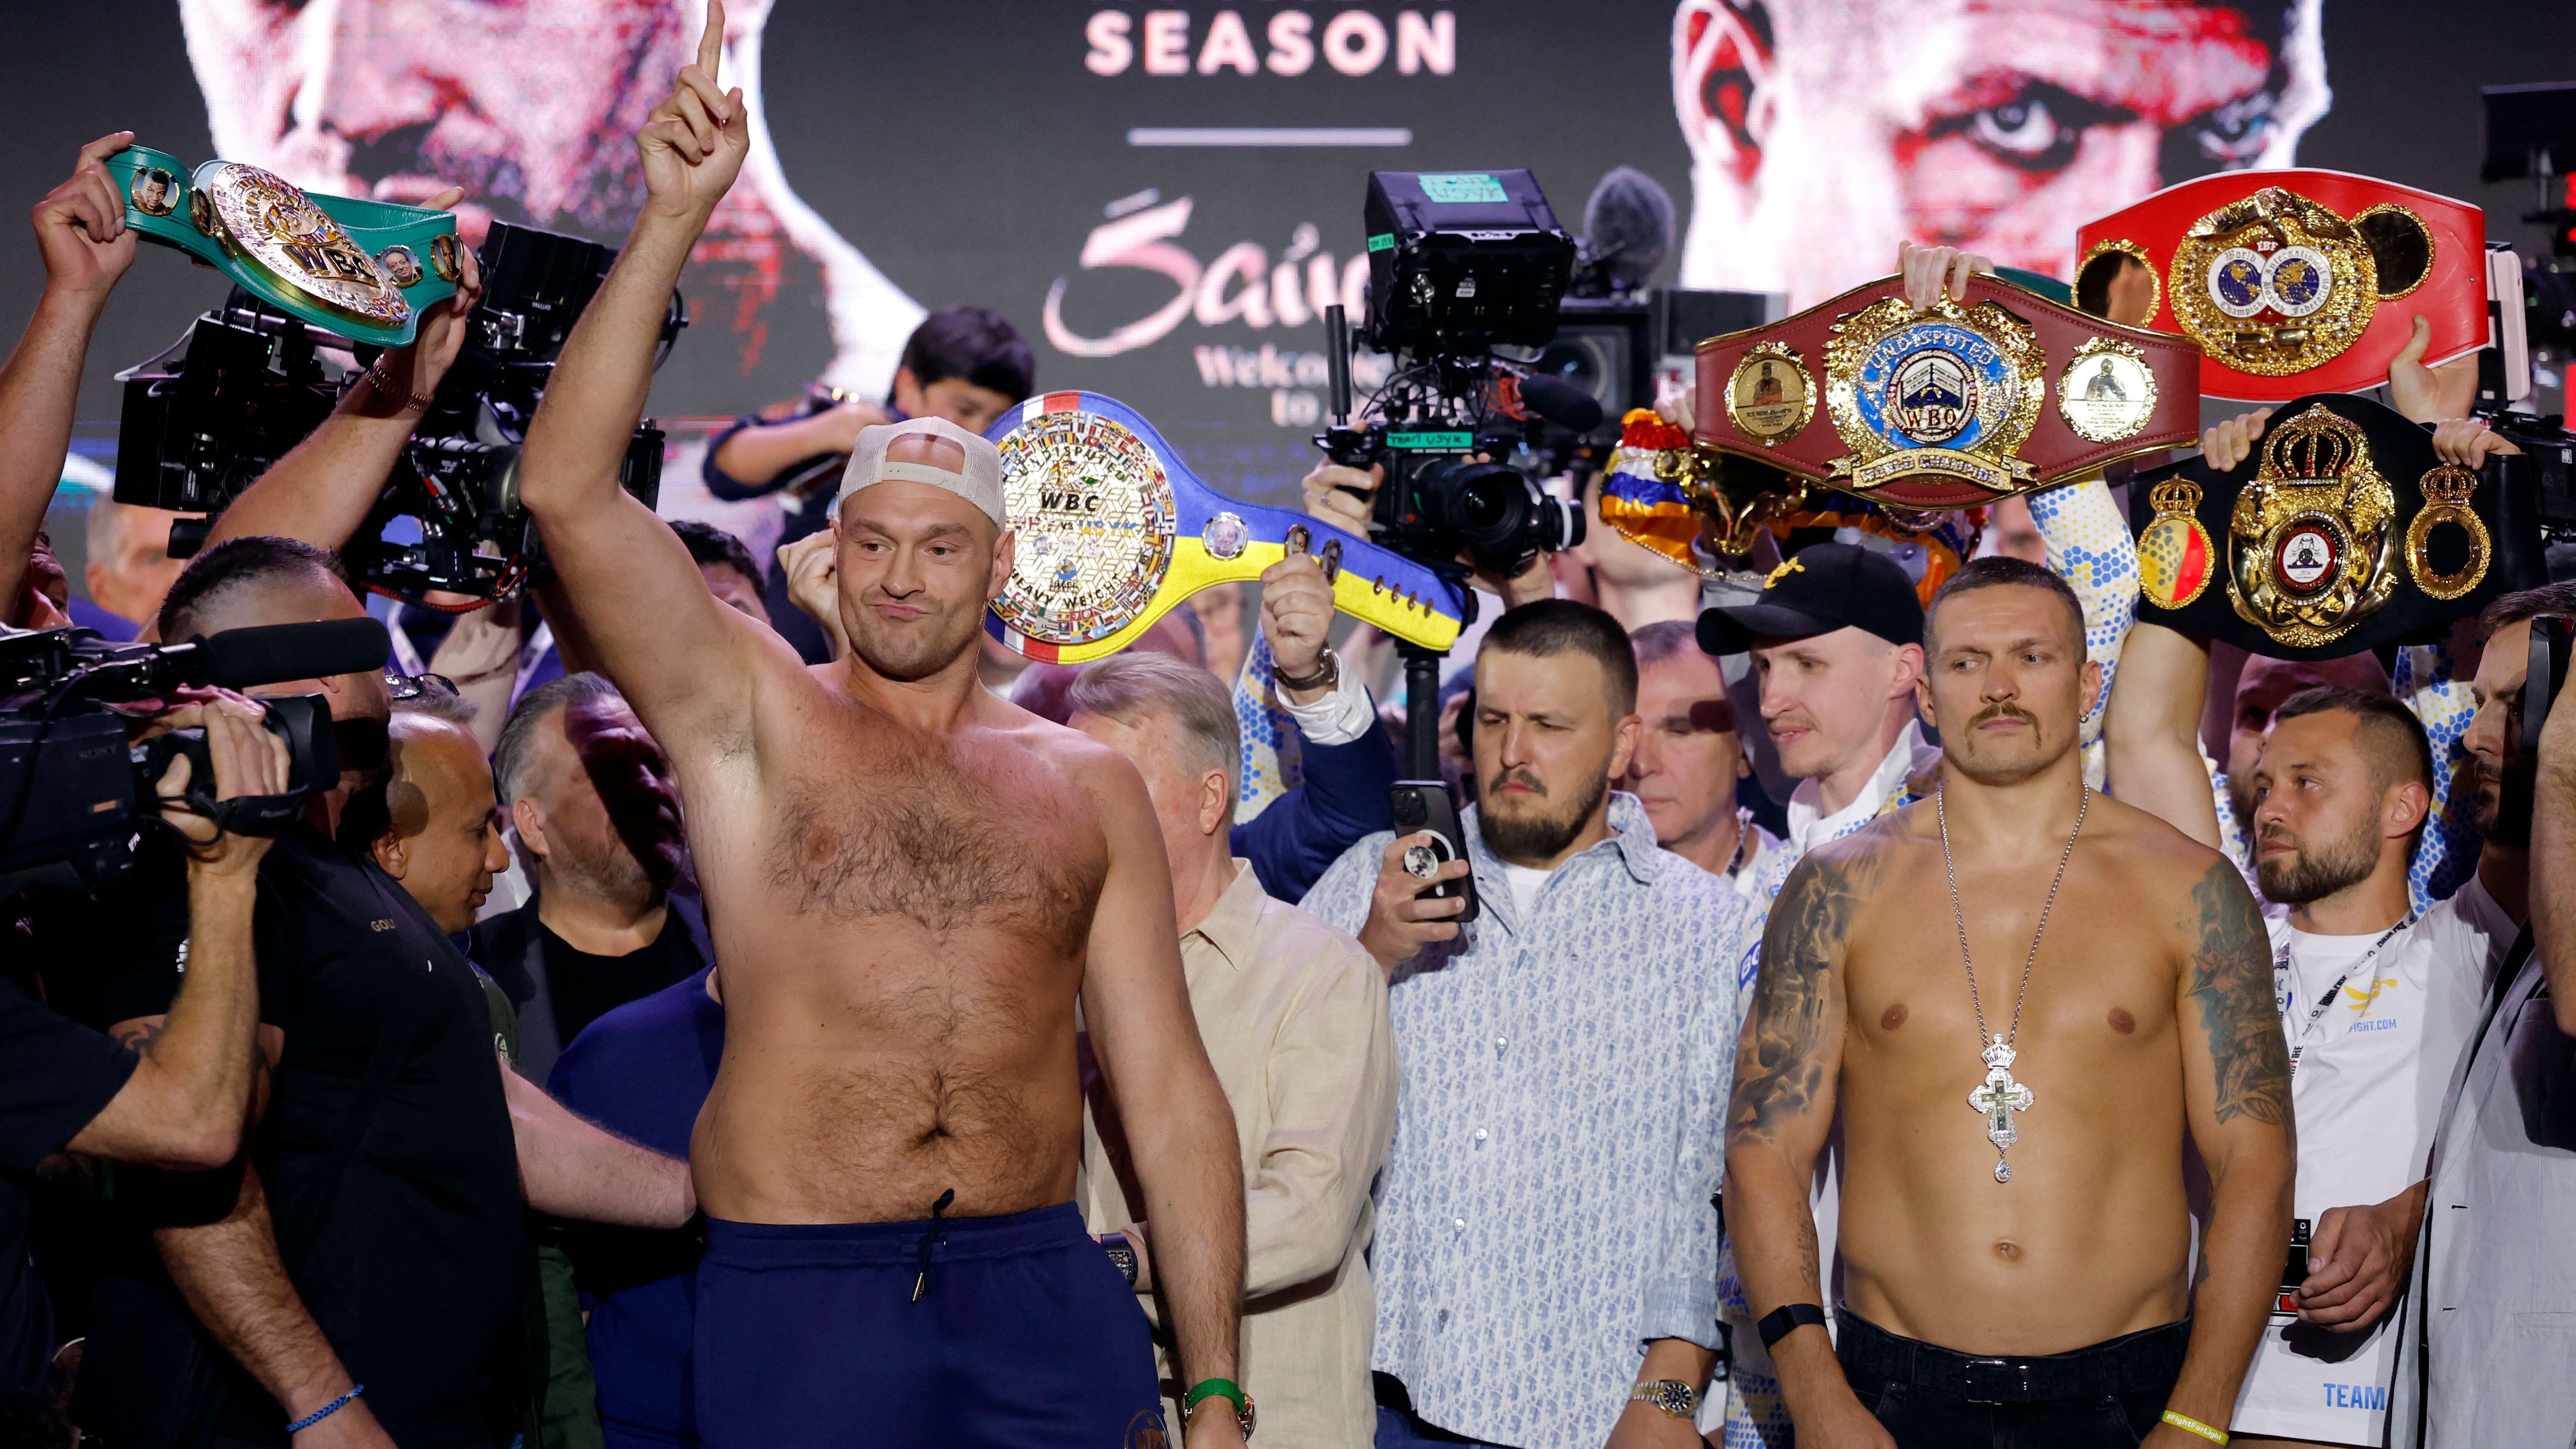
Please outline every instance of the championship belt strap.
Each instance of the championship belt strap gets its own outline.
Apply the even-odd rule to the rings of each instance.
[[[2437,365],[2482,348],[2489,341],[2483,211],[2473,205],[2394,183],[2332,171],[2293,169],[2219,173],[2175,185],[2079,229],[2078,298],[2098,300],[2126,258],[2144,266],[2155,286],[2150,327],[2194,338],[2205,355],[2197,391],[2229,399],[2277,402],[2313,393],[2361,391],[2387,382],[2390,361],[2410,340],[2413,317],[2425,316],[2432,332],[2424,362]]]
[[[240,163],[210,161],[190,171],[169,154],[136,145],[103,162],[126,202],[126,222],[141,236],[176,248],[289,314],[352,340],[388,347],[412,341],[420,311],[454,294],[462,273],[461,246],[452,213],[365,199],[308,194],[272,173]]]
[[[2198,434],[2198,347],[2176,336],[2109,324],[1990,275],[1968,282],[1967,298],[1918,311],[1904,299],[1901,277],[1886,277],[1776,323],[1703,341],[1697,350],[1696,441],[1700,448],[1756,461],[1802,479],[1903,509],[1940,509],[1979,505],[2057,485],[2129,457],[2186,444]]]
[[[2493,457],[2481,472],[2439,462],[2427,431],[2383,405],[2350,394],[2326,393],[2293,400],[2276,412],[2252,457],[2223,474],[2198,457],[2136,475],[2129,488],[2140,561],[2140,620],[2230,642],[2257,655],[2317,661],[2435,637],[2499,596],[2548,581],[2534,486],[2513,476],[2526,458]]]
[[[1460,589],[1431,569],[1298,512],[1233,501],[1198,480],[1150,423],[1123,403],[1089,392],[1056,392],[1033,397],[1005,414],[988,432],[1001,456],[1006,511],[1016,540],[1013,573],[986,616],[986,632],[1010,649],[1038,662],[1082,663],[1115,653],[1196,592],[1218,584],[1253,580],[1290,553],[1313,553],[1333,582],[1336,608],[1399,638],[1438,651],[1455,644],[1467,613]]]

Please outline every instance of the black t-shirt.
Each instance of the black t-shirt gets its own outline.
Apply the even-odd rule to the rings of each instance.
[[[30,1183],[35,1166],[57,1151],[103,1110],[131,1076],[139,1059],[121,1045],[46,1008],[5,971],[0,971],[0,1416],[9,1412],[7,1400],[36,1392],[53,1349],[52,1318],[30,1263],[27,1240]]]
[[[623,956],[602,956],[580,951],[538,922],[551,1002],[561,1041],[568,1045],[588,1024],[612,1009],[645,998],[691,977],[706,966],[675,912],[666,914],[663,929],[651,944]]]
[[[395,881],[302,826],[279,839],[263,864],[256,925],[264,1021],[283,1030],[284,1046],[266,1115],[253,1143],[283,1256],[299,1294],[393,1438],[409,1449],[490,1443],[495,1375],[507,1371],[528,1254],[516,1154],[485,998],[469,963]],[[115,1441],[153,1442],[160,1421],[125,1416],[156,1413],[174,1374],[169,1313],[185,1313],[163,1283],[108,1283],[97,1297],[77,1417]],[[282,1411],[245,1373],[227,1367],[223,1432],[253,1442],[284,1444]],[[153,946],[107,992],[119,1013],[165,1009],[178,981],[166,951]]]

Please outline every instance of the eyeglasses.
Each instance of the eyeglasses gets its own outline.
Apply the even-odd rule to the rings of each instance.
[[[442,675],[431,673],[409,676],[386,671],[384,678],[391,699],[398,702],[429,696],[454,697],[459,692],[453,681]]]

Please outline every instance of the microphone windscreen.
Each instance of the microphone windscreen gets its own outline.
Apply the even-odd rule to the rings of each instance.
[[[1604,176],[1588,200],[1585,213],[1585,240],[1592,254],[1600,259],[1614,283],[1624,289],[1641,285],[1653,274],[1672,245],[1676,212],[1670,195],[1660,183],[1636,168],[1621,165]]]
[[[1578,433],[1588,433],[1601,426],[1605,414],[1600,402],[1584,389],[1561,379],[1541,374],[1520,379],[1517,390],[1520,400],[1527,410],[1550,422]]]
[[[201,659],[192,673],[213,685],[236,689],[295,680],[324,678],[382,668],[390,655],[390,637],[384,623],[371,617],[248,627],[222,631],[200,641]]]

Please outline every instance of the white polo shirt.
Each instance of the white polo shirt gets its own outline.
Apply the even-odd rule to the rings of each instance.
[[[2292,1099],[2298,1139],[2293,1215],[2314,1227],[2328,1208],[2371,1205],[2390,1199],[2424,1177],[2445,1091],[2478,1020],[2490,974],[2514,941],[2516,926],[2473,876],[2457,893],[2411,924],[2385,935],[2327,936],[2297,931],[2284,918],[2270,921],[2277,999],[2292,1055]],[[2232,1427],[2237,1432],[2360,1445],[2381,1444],[2396,1352],[2394,1309],[2366,1334],[2346,1334],[2303,1323],[2277,1303],[2240,1392]]]

